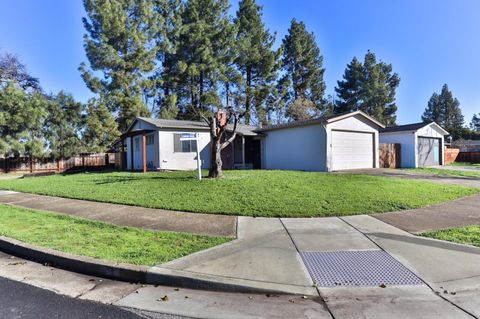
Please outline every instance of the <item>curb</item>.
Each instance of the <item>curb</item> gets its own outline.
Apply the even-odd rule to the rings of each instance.
[[[293,286],[271,283],[255,282],[253,281],[176,271],[167,268],[139,266],[128,264],[112,262],[61,252],[24,243],[8,237],[0,236],[0,251],[22,258],[50,266],[67,270],[82,274],[110,279],[114,280],[144,284],[161,285],[171,286],[194,289],[228,292],[249,293],[303,294],[308,295],[315,295],[316,291],[314,287]]]

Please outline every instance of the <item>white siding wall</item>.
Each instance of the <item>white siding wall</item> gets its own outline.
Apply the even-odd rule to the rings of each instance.
[[[374,134],[374,152],[372,160],[375,167],[379,167],[379,154],[378,150],[379,140],[379,135],[378,131],[377,126],[366,119],[360,115],[349,117],[326,125],[326,129],[327,135],[327,161],[326,165],[329,172],[333,169],[332,156],[332,142],[331,138],[332,134],[332,130],[342,130],[356,132],[354,131],[363,132],[369,132]]]
[[[320,123],[314,125],[288,128],[270,131],[266,132],[267,136],[263,140],[263,167],[267,169],[295,170],[318,171],[326,171],[325,158],[325,129]]]
[[[191,170],[196,169],[197,165],[195,152],[190,153],[174,152],[174,133],[196,133],[195,131],[183,130],[167,130],[163,129],[159,131],[160,167],[161,169],[174,170]],[[210,160],[210,137],[209,132],[204,131],[200,131],[200,140],[198,145],[202,162],[202,168],[207,169],[209,168]]]
[[[380,143],[394,143],[401,144],[401,162],[400,164],[402,168],[413,168],[417,167],[417,140],[415,132],[411,131],[403,131],[405,132],[400,132],[380,133]]]

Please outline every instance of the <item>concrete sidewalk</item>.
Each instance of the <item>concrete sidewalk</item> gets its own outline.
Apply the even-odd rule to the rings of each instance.
[[[369,216],[363,215],[337,218],[272,219],[240,217],[238,226],[239,238],[232,242],[167,263],[151,268],[151,272],[179,272],[187,278],[209,278],[213,281],[280,291],[300,295],[294,296],[270,294],[239,294],[198,291],[188,289],[146,285],[141,286],[100,280],[79,274],[78,280],[61,270],[7,258],[0,259],[0,276],[15,276],[19,280],[76,297],[108,302],[137,311],[151,311],[200,318],[268,318],[300,317],[311,318],[426,318],[480,318],[480,249],[426,238],[417,237]],[[339,282],[334,285],[325,285],[315,277],[314,269],[307,267],[301,257],[305,252],[316,253],[346,253],[363,254],[371,252],[379,252],[386,254],[420,280],[410,284],[378,284],[353,285],[349,282]],[[397,276],[396,269],[384,268],[382,261],[370,260],[364,257],[360,262],[374,266],[372,276],[388,278]],[[339,265],[348,265],[348,260],[340,264],[328,266],[319,262],[317,270],[331,276],[343,271]],[[360,279],[370,281],[367,274],[361,274]],[[358,273],[353,273],[353,277],[359,277]],[[167,295],[168,301],[161,300]],[[70,282],[77,283],[71,287]]]
[[[402,211],[377,214],[371,215],[382,221],[411,233],[420,233],[432,230],[466,226],[471,225],[480,224],[480,194],[440,204],[417,209]]]
[[[417,237],[369,216],[363,215],[337,218],[285,219],[239,218],[239,239],[228,244],[155,267],[157,271],[168,269],[192,276],[212,276],[234,283],[241,282],[246,285],[268,287],[285,292],[309,295],[319,294],[334,318],[480,318],[480,249],[441,241]],[[300,256],[306,252],[363,254],[370,252],[381,252],[389,256],[419,279],[418,283],[391,285],[375,284],[355,286],[348,282],[327,286],[315,279],[311,268],[307,269]],[[133,308],[147,308],[152,311],[163,311],[189,316],[195,313],[205,314],[206,309],[197,304],[191,309],[187,301],[180,301],[174,306],[153,302],[161,293],[150,287],[145,288],[118,301],[118,305]],[[396,277],[395,269],[384,268],[381,261],[375,276]],[[329,268],[320,262],[318,271],[334,275],[342,270]],[[216,315],[211,316],[218,319],[228,315],[228,307]],[[361,262],[376,265],[376,261],[362,259]],[[328,317],[326,312],[323,317]]]
[[[145,208],[136,206],[130,206],[64,198],[5,191],[0,191],[0,203],[9,204],[22,207],[61,213],[89,219],[97,220],[117,225],[146,228],[157,230],[173,231],[215,236],[225,236],[236,237],[236,216],[192,213]]]

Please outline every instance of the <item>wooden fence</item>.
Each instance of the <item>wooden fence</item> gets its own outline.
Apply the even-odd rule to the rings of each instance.
[[[448,165],[456,161],[457,161],[460,151],[458,148],[445,148],[444,151],[444,165]]]
[[[480,163],[480,152],[459,152],[459,153],[456,159],[456,162],[461,162],[476,163]]]
[[[110,160],[111,154],[93,154],[91,155],[80,155],[72,157],[68,159],[57,160],[51,159],[37,159],[28,157],[6,158],[0,158],[0,172],[6,173],[11,172],[29,173],[40,172],[64,172],[69,170],[82,169],[101,169],[110,167],[114,165],[114,160]]]
[[[400,166],[401,152],[401,145],[399,144],[393,144],[381,143],[379,149],[379,154],[380,168],[399,168]]]

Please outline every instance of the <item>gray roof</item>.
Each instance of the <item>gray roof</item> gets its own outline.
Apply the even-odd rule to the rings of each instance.
[[[351,116],[360,115],[366,118],[377,125],[381,128],[385,127],[372,117],[361,111],[355,111],[353,112],[346,112],[338,114],[328,115],[324,115],[320,117],[306,120],[289,122],[280,124],[267,126],[256,130],[258,132],[264,132],[281,129],[287,128],[298,127],[316,124],[327,123],[333,122],[338,119],[342,119]]]
[[[428,123],[422,122],[418,122],[420,123],[414,123],[405,125],[401,125],[397,126],[387,127],[379,131],[382,132],[391,132],[410,131],[415,131],[420,129],[434,122],[426,122]]]
[[[153,125],[158,128],[188,129],[205,130],[209,130],[208,124],[202,121],[175,120],[163,119],[150,118],[144,117],[136,118],[142,120],[148,123]],[[254,131],[259,127],[249,125],[241,124],[237,124],[236,133],[246,136],[255,136],[259,134]],[[229,124],[226,129],[230,131],[233,130],[233,124]]]

